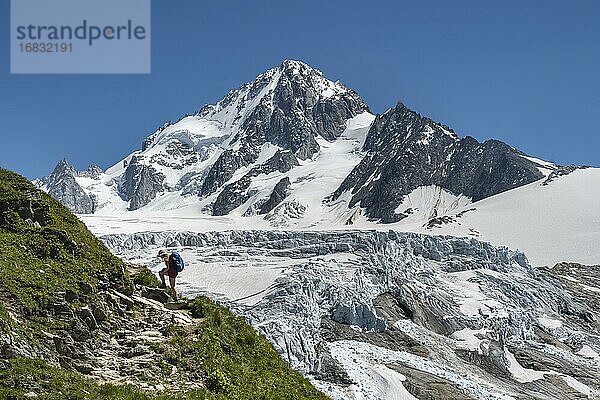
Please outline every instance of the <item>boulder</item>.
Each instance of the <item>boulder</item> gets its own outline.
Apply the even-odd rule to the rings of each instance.
[[[165,304],[169,301],[170,297],[168,293],[163,289],[157,288],[152,288],[144,287],[141,293],[142,297],[154,300],[159,302],[163,304]]]

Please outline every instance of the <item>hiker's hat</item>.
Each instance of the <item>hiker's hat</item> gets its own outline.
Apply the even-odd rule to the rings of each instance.
[[[163,249],[158,252],[158,256],[157,257],[161,258],[165,256],[167,256],[170,254],[165,250]]]

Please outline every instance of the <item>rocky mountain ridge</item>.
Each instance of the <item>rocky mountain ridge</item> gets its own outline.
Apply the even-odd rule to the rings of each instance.
[[[313,200],[325,205],[346,198],[345,211],[360,207],[360,213],[370,220],[385,223],[396,222],[404,218],[410,210],[395,210],[411,191],[425,185],[436,185],[455,195],[461,195],[476,201],[545,177],[539,169],[541,165],[504,143],[491,140],[481,144],[469,137],[461,139],[448,127],[421,116],[401,103],[374,119],[369,129],[357,136],[352,129],[352,120],[374,118],[358,94],[340,83],[327,80],[320,71],[301,62],[286,60],[279,66],[259,75],[256,79],[230,92],[220,101],[174,123],[167,123],[144,140],[142,148],[100,175],[101,184],[80,179],[72,169],[65,169],[61,176],[72,174],[73,178],[56,178],[55,174],[38,181],[38,185],[79,213],[119,214],[137,210],[145,214],[177,212],[189,214],[255,216],[261,209],[267,221],[282,220],[276,216],[287,209],[304,210],[306,214],[317,211],[299,197],[308,197],[305,183],[328,174],[325,167],[316,172],[307,166],[317,163],[327,164],[325,149],[340,147],[340,162],[346,163],[349,170],[343,177],[328,178],[328,192]],[[280,210],[262,208],[272,195],[279,197]],[[285,192],[277,184],[288,180],[290,184]],[[357,142],[353,147],[343,144],[351,137]],[[336,210],[330,220],[342,218]]]
[[[69,208],[73,212],[83,214],[92,214],[96,211],[97,203],[97,197],[92,193],[86,192],[77,181],[76,178],[80,177],[85,178],[98,179],[103,172],[102,169],[94,165],[90,165],[85,171],[76,171],[65,158],[57,164],[52,173],[48,176],[34,181],[34,184],[48,193],[53,197]]]
[[[466,196],[474,202],[514,188],[528,184],[543,178],[544,174],[539,170],[540,164],[527,158],[525,154],[497,140],[491,140],[481,143],[469,136],[461,139],[449,128],[411,110],[401,103],[375,119],[368,133],[364,148],[366,155],[333,194],[334,200],[349,190],[353,194],[348,207],[359,203],[368,217],[385,223],[396,222],[406,217],[410,210],[396,210],[405,196],[420,187],[435,185],[453,194]]]

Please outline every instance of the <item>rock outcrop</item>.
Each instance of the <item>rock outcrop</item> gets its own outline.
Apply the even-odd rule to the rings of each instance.
[[[276,184],[271,194],[267,200],[262,206],[258,214],[267,214],[283,201],[285,199],[290,183],[289,177],[284,177]]]
[[[44,178],[34,181],[35,185],[44,190],[71,210],[72,212],[80,214],[91,214],[95,212],[97,204],[95,195],[86,193],[83,188],[79,185],[75,178],[79,176],[97,177],[101,172],[98,166],[90,166],[87,171],[78,172],[70,165],[66,159],[62,159],[56,166],[51,174]]]
[[[475,201],[536,181],[544,177],[535,162],[523,157],[524,154],[500,141],[491,140],[481,143],[471,137],[459,138],[451,129],[411,110],[401,103],[377,117],[371,127],[364,145],[366,156],[347,177],[333,195],[334,200],[347,191],[351,191],[350,207],[358,204],[365,209],[368,217],[385,223],[396,222],[406,216],[396,209],[406,195],[421,186],[438,185],[453,194],[466,196]]]
[[[278,150],[271,158],[264,163],[254,167],[240,179],[225,186],[213,204],[212,211],[215,216],[225,215],[241,205],[249,199],[251,194],[248,190],[252,182],[252,179],[262,174],[266,175],[276,171],[284,173],[292,169],[293,167],[298,165],[298,161],[290,151],[282,151]],[[282,187],[276,188],[278,190],[282,190]]]
[[[153,166],[142,163],[141,158],[134,156],[129,163],[125,171],[121,188],[121,192],[125,200],[129,201],[129,210],[135,210],[146,205],[152,200],[164,189],[163,185],[164,175],[156,170]]]

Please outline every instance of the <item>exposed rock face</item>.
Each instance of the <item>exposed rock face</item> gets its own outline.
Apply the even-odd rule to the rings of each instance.
[[[567,165],[569,166],[561,166],[557,167],[554,171],[552,171],[544,181],[542,185],[546,186],[558,178],[570,174],[579,169],[590,168],[586,166]]]
[[[218,216],[225,215],[245,202],[250,196],[247,190],[251,183],[251,178],[249,174],[242,177],[242,178],[235,182],[226,186],[221,192],[213,205],[213,215]]]
[[[11,200],[7,199],[0,201],[0,226],[4,224],[8,229],[14,230],[20,222],[10,214],[16,213],[20,219],[24,220],[27,225],[34,228],[40,228],[48,225],[51,221],[49,214],[49,206],[43,202],[41,192],[36,189],[24,191],[26,195],[26,200],[21,200],[15,199]]]
[[[456,387],[452,382],[429,373],[417,369],[391,364],[390,368],[399,372],[406,377],[404,384],[408,391],[412,393],[417,398],[421,400],[444,400],[448,399],[457,400],[471,400],[475,398],[470,396],[460,389]]]
[[[99,178],[104,171],[98,166],[96,165],[90,165],[86,170],[78,172],[78,176],[87,177],[94,179],[99,179]]]
[[[269,198],[262,206],[258,214],[265,214],[271,211],[285,199],[287,191],[290,185],[289,177],[284,177],[276,184]]]
[[[141,163],[139,158],[134,156],[126,168],[121,188],[121,192],[126,200],[130,201],[129,210],[135,210],[146,205],[155,198],[157,194],[163,190],[164,175],[156,170],[152,166]]]
[[[585,390],[597,397],[600,372],[599,310],[595,291],[600,290],[594,268],[566,264],[550,270],[539,270],[529,266],[523,254],[466,238],[436,237],[408,233],[360,231],[323,232],[236,231],[204,234],[168,232],[105,236],[102,240],[122,255],[133,258],[154,254],[154,249],[169,244],[187,248],[190,269],[204,264],[230,266],[234,260],[241,260],[249,272],[280,265],[286,268],[264,293],[254,293],[255,302],[248,304],[231,297],[214,295],[246,317],[269,338],[293,366],[313,378],[315,384],[335,399],[352,398],[357,390],[366,399],[391,398],[398,383],[418,398],[503,399],[508,397],[534,399],[562,399],[583,398]],[[192,280],[185,283],[188,294],[207,290],[204,279],[197,287]],[[584,281],[578,281],[583,275],[593,277]]]
[[[560,282],[571,295],[576,298],[584,304],[591,310],[595,310],[594,315],[568,314],[568,317],[576,319],[583,318],[588,320],[588,324],[598,330],[600,330],[600,320],[595,313],[600,309],[600,296],[598,296],[600,285],[600,265],[591,266],[587,266],[575,263],[560,263],[551,268],[541,268],[541,271],[545,274]],[[581,337],[576,336],[571,339],[573,346],[579,348],[584,344],[580,341]]]
[[[290,151],[282,151],[278,150],[267,162],[253,168],[239,180],[225,186],[218,196],[213,206],[213,215],[218,216],[227,214],[247,201],[251,195],[248,190],[251,184],[253,178],[262,174],[269,174],[276,171],[283,172],[287,172],[298,165],[298,161]],[[274,192],[278,190],[279,194],[283,194],[283,198],[273,205],[271,209],[277,205],[285,196],[285,191],[281,192],[284,188],[276,185]],[[289,187],[289,178],[285,177],[282,181],[286,179]]]
[[[233,177],[234,172],[240,168],[248,165],[254,161],[256,155],[245,152],[241,155],[230,149],[228,149],[221,155],[209,170],[203,182],[201,193],[201,195],[206,196],[213,193],[229,180]]]
[[[95,196],[91,194],[86,193],[80,185],[76,181],[75,177],[80,176],[88,176],[92,177],[101,172],[98,167],[90,166],[87,171],[81,173],[76,171],[68,162],[66,159],[62,159],[56,166],[51,174],[44,178],[34,181],[34,184],[48,193],[67,207],[74,213],[83,214],[90,214],[95,212],[97,203]]]
[[[321,321],[321,338],[327,342],[334,342],[342,340],[349,340],[363,342],[394,351],[406,351],[412,354],[424,357],[429,354],[427,348],[408,335],[399,330],[388,328],[382,331],[373,331],[366,329],[357,329],[357,325],[352,325],[336,322],[329,318],[323,318]],[[390,327],[394,326],[391,323]]]
[[[385,223],[396,222],[405,216],[395,210],[402,201],[403,197],[420,186],[435,185],[446,189],[452,193],[465,195],[476,201],[510,189],[530,183],[543,177],[536,163],[522,157],[522,153],[499,141],[491,140],[481,143],[470,137],[459,139],[451,129],[422,116],[399,103],[396,107],[377,117],[370,128],[364,147],[367,154],[360,164],[351,172],[334,194],[334,199],[350,189],[353,195],[350,206],[360,203],[369,218],[380,220]]]
[[[244,109],[250,101],[258,101],[257,105],[245,116],[239,115],[240,125],[234,140],[241,145],[239,149],[225,151],[210,169],[203,184],[202,195],[209,195],[230,179],[238,168],[251,164],[259,157],[261,145],[271,143],[291,152],[301,160],[309,159],[320,149],[315,138],[319,136],[327,140],[335,140],[345,128],[346,121],[368,109],[357,93],[338,83],[334,83],[325,79],[321,72],[301,62],[285,60],[279,68],[267,71],[252,82],[231,93],[215,106],[208,106],[200,110],[199,117],[210,118],[236,102],[238,109]]]
[[[320,72],[300,62],[294,61],[284,61],[281,67],[281,76],[277,85],[274,90],[272,104],[262,104],[256,112],[258,116],[271,112],[268,125],[252,119],[247,120],[245,124],[250,135],[264,138],[269,141],[291,151],[301,159],[310,158],[319,148],[315,138],[321,136],[328,140],[333,140],[338,137],[345,127],[346,120],[362,112],[367,111],[367,107],[356,93],[338,84],[323,90],[323,86],[328,85]]]
[[[261,166],[260,173],[268,174],[272,172],[277,171],[284,173],[290,171],[294,167],[299,165],[297,158],[289,151],[284,151],[278,150],[265,164]]]

